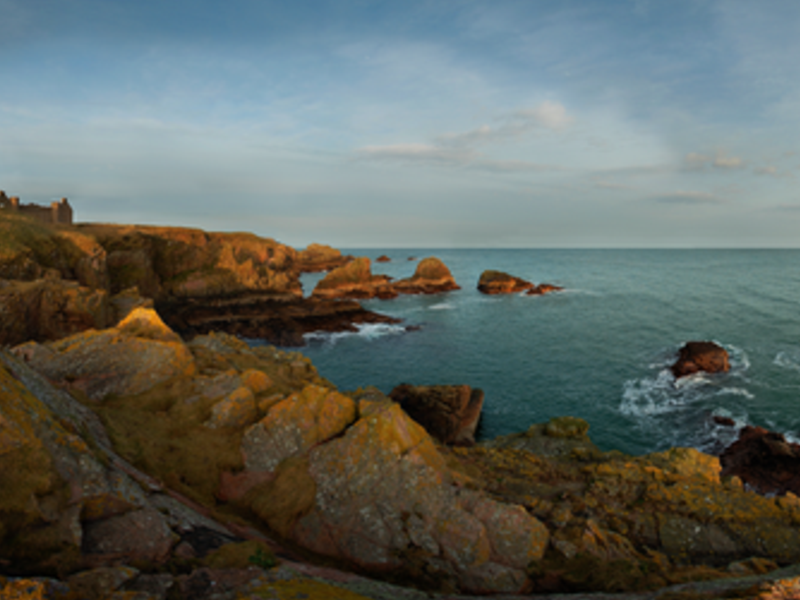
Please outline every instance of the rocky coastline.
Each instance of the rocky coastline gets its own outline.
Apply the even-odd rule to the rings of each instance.
[[[351,326],[361,307],[354,300],[301,298],[297,250],[249,234],[212,234],[195,230],[102,225],[51,228],[0,215],[0,265],[2,314],[0,352],[0,597],[113,599],[244,598],[528,598],[542,594],[576,594],[575,598],[793,598],[800,590],[800,500],[789,488],[759,494],[728,466],[735,463],[756,471],[764,451],[790,470],[799,450],[761,432],[742,432],[761,449],[726,461],[685,447],[642,456],[600,451],[589,438],[589,424],[576,417],[558,417],[514,435],[473,443],[483,394],[466,386],[402,386],[388,396],[373,387],[343,392],[324,379],[301,353],[249,345],[223,328],[245,337],[250,330],[300,341],[305,326],[321,328],[348,311]],[[392,283],[399,294],[453,287],[452,274],[425,258],[410,279]],[[319,251],[308,263],[344,270],[359,259],[333,266],[333,254]]]

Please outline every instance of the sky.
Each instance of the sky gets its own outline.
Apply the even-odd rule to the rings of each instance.
[[[314,241],[341,247],[800,247],[800,4],[795,0],[434,0],[226,0],[0,0],[0,188],[26,202],[45,203],[68,196],[77,220],[191,226],[220,231],[251,231],[300,248]]]

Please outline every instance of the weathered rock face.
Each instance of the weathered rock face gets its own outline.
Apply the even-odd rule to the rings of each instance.
[[[109,273],[112,294],[135,286],[145,295],[155,299],[226,296],[252,291],[301,296],[302,291],[294,266],[297,254],[294,249],[269,239],[242,233],[213,233],[186,228],[103,225],[81,225],[79,231],[96,238],[108,254]]]
[[[346,559],[366,568],[384,570],[406,568],[402,555],[416,549],[418,559],[465,589],[474,592],[520,591],[525,583],[524,565],[543,556],[549,537],[548,531],[539,521],[518,507],[495,502],[480,494],[458,490],[452,486],[444,460],[425,431],[405,415],[397,404],[362,401],[359,407],[360,419],[341,436],[312,450],[308,455],[307,472],[315,487],[314,504],[298,520],[291,533],[294,540],[321,554]]]
[[[494,270],[486,270],[481,275],[479,280],[477,289],[482,293],[487,294],[497,294],[516,293],[531,289],[534,285],[530,282],[503,272]]]
[[[671,368],[673,375],[677,378],[693,374],[702,371],[710,373],[727,372],[730,368],[727,351],[716,343],[708,341],[694,341],[686,343],[680,350],[677,361]]]
[[[327,299],[336,298],[358,298],[365,299],[377,297],[384,298],[396,297],[397,293],[393,291],[388,277],[384,275],[373,275],[371,271],[371,263],[369,258],[359,257],[341,267],[336,268],[319,281],[312,293],[313,298]]]
[[[36,370],[52,380],[66,382],[71,388],[81,390],[90,398],[100,400],[111,394],[134,395],[145,391],[181,373],[191,376],[195,371],[195,364],[191,354],[179,337],[166,326],[152,309],[137,308],[114,328],[100,331],[91,330],[46,345],[30,342],[17,347],[12,351]]]
[[[42,341],[59,339],[90,328],[104,328],[111,324],[113,311],[109,304],[108,293],[102,290],[80,286],[78,282],[58,279],[41,279],[33,281],[12,281],[0,279],[0,345],[15,345],[29,340]]]
[[[414,274],[411,278],[399,280],[393,284],[393,288],[399,293],[408,294],[430,294],[456,290],[460,289],[447,266],[440,259],[433,257],[428,257],[419,262]]]
[[[405,383],[396,387],[390,392],[389,397],[400,404],[404,411],[415,421],[424,427],[426,431],[436,439],[445,444],[471,444],[475,442],[475,434],[480,418],[484,397],[483,390],[473,389],[466,385],[413,386]]]
[[[788,443],[783,435],[758,427],[746,426],[740,432],[738,440],[724,450],[720,457],[723,476],[737,476],[747,485],[762,494],[772,494],[783,495],[790,492],[800,497],[800,444]]]
[[[342,255],[339,250],[323,244],[310,244],[307,248],[297,253],[295,263],[296,268],[301,272],[310,272],[329,271],[342,266],[353,260],[353,257],[348,255]]]

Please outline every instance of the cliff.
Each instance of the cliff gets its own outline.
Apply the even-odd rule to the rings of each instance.
[[[441,445],[395,403],[373,388],[344,394],[320,376],[304,356],[267,347],[252,348],[232,336],[211,333],[184,343],[150,308],[136,308],[114,328],[83,332],[56,342],[22,344],[0,358],[0,573],[16,576],[48,575],[73,591],[114,574],[117,589],[137,590],[160,580],[172,587],[171,597],[206,597],[216,585],[234,599],[257,585],[275,595],[286,585],[313,586],[304,572],[326,573],[325,586],[357,581],[341,594],[372,589],[362,579],[299,565],[317,562],[446,593],[608,592],[656,590],[699,580],[714,580],[715,590],[756,598],[761,581],[771,589],[791,589],[799,583],[785,575],[760,575],[800,560],[800,501],[793,495],[768,498],[744,490],[738,478],[721,479],[718,459],[687,448],[639,457],[597,451],[588,436],[588,424],[576,418],[555,419],[521,433],[467,448]],[[219,569],[220,556],[238,554],[237,569]],[[382,587],[384,597],[404,597]],[[284,565],[274,569],[274,552]],[[249,538],[261,546],[241,546]],[[761,577],[740,582],[735,576]]]
[[[54,340],[85,329],[107,327],[121,320],[132,307],[152,302],[165,320],[181,334],[189,336],[219,330],[287,345],[303,345],[303,334],[315,330],[345,331],[365,322],[393,322],[397,320],[364,310],[358,303],[317,302],[303,299],[299,273],[321,264],[339,264],[351,259],[328,247],[313,245],[302,253],[271,239],[244,233],[214,233],[190,228],[119,225],[81,224],[74,227],[49,226],[18,214],[1,211],[0,216],[0,308],[6,317],[0,325],[0,344],[15,344],[28,340]]]

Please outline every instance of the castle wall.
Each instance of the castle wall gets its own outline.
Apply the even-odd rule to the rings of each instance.
[[[73,221],[73,210],[66,198],[62,198],[60,202],[53,202],[50,207],[43,206],[35,204],[20,204],[18,197],[14,197],[8,198],[4,192],[0,190],[0,210],[8,210],[31,217],[43,223],[50,224],[58,223],[71,225]]]

